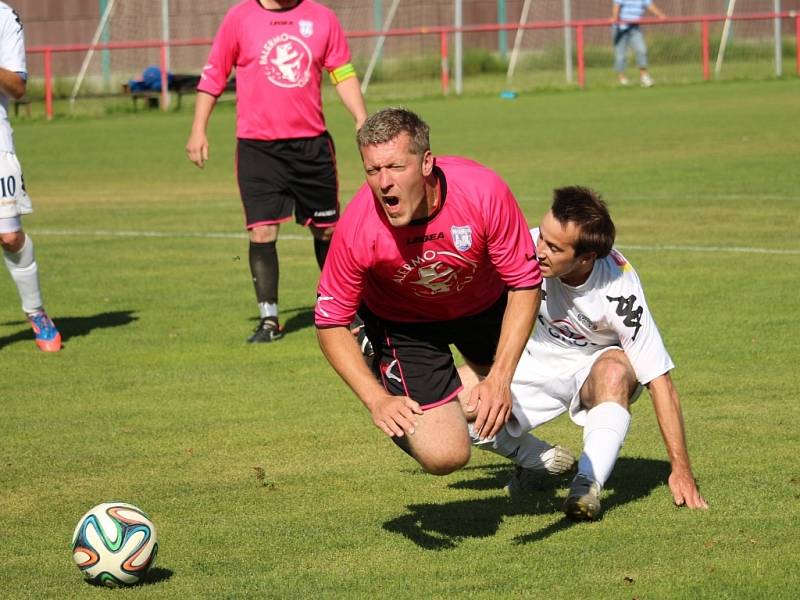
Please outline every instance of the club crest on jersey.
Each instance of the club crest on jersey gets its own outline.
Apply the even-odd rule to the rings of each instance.
[[[263,47],[259,63],[264,68],[267,79],[275,85],[283,88],[304,87],[310,80],[310,70],[312,62],[312,54],[310,49],[301,39],[286,33],[282,33],[268,41]]]
[[[470,226],[451,226],[451,235],[453,243],[457,250],[464,252],[471,248],[472,242],[472,234]]]
[[[313,34],[313,22],[306,20],[300,20],[298,23],[299,27],[299,31],[301,35],[305,38],[310,38]]]
[[[429,297],[460,292],[474,280],[477,265],[463,256],[454,252],[426,249],[419,255],[400,266],[393,278],[394,283],[408,287],[418,297]]]

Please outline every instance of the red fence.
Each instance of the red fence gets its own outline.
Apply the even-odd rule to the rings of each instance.
[[[493,24],[471,25],[461,27],[443,26],[396,29],[385,32],[373,31],[352,31],[347,33],[348,38],[377,38],[383,35],[390,37],[439,35],[441,60],[441,82],[443,94],[449,91],[448,51],[449,45],[448,36],[457,33],[471,33],[525,30],[563,30],[566,26],[575,31],[576,57],[579,87],[584,89],[586,69],[584,35],[586,29],[609,27],[613,22],[609,19],[590,19],[570,22],[560,21],[534,22],[522,25],[514,24]],[[167,47],[210,46],[212,39],[185,39],[187,40],[121,42],[90,45],[79,44],[69,45],[39,46],[28,48],[28,54],[43,54],[44,65],[45,110],[48,120],[53,118],[53,79],[52,58],[55,53],[86,52],[90,50],[113,50],[145,48],[159,48],[162,76],[162,107],[168,107],[167,72]],[[723,15],[694,15],[682,17],[671,17],[664,19],[642,19],[640,23],[649,25],[670,24],[701,24],[701,29],[699,57],[704,81],[710,79],[710,53],[709,24],[726,21],[727,17]],[[731,16],[731,21],[745,21],[794,20],[796,74],[800,76],[800,15],[793,10],[779,13],[752,13]]]

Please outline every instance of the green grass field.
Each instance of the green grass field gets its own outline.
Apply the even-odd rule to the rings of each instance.
[[[618,244],[638,270],[674,361],[694,467],[711,510],[701,513],[673,507],[665,481],[670,470],[647,394],[634,407],[631,431],[604,497],[605,516],[598,523],[573,525],[561,516],[564,485],[521,501],[502,494],[509,467],[495,455],[476,452],[469,467],[444,479],[426,475],[372,425],[367,413],[331,370],[316,346],[312,314],[317,273],[309,234],[294,225],[284,227],[280,244],[282,313],[288,334],[280,343],[252,348],[243,342],[256,322],[246,245],[233,170],[233,106],[221,104],[210,127],[212,161],[200,172],[183,157],[191,111],[16,122],[16,142],[36,211],[24,222],[35,241],[47,306],[63,332],[65,350],[54,356],[37,352],[9,277],[0,275],[0,357],[4,366],[0,441],[0,598],[558,598],[794,598],[800,579],[797,533],[800,520],[800,415],[792,372],[800,353],[800,169],[800,80],[523,94],[512,102],[493,95],[418,100],[409,104],[432,124],[434,153],[469,155],[495,168],[509,181],[532,225],[546,211],[552,187],[577,183],[596,187],[607,197],[618,227]],[[69,543],[76,521],[90,506],[113,499],[131,502],[148,511],[160,530],[160,555],[144,586],[114,592],[85,585],[71,558]],[[337,102],[328,105],[329,125],[338,145],[342,199],[346,201],[362,180],[351,124]],[[580,449],[581,431],[563,417],[540,431],[545,438]]]

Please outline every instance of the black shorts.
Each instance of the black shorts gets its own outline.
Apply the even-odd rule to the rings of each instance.
[[[325,227],[335,224],[339,217],[338,188],[334,145],[330,134],[326,132],[316,137],[273,141],[238,139],[236,160],[239,189],[244,208],[247,230],[262,225],[276,224],[290,219],[293,211],[298,224]]]
[[[478,365],[491,365],[494,360],[508,296],[504,293],[493,306],[478,314],[448,321],[407,323],[383,320],[364,306],[358,310],[364,322],[366,334],[373,346],[375,354],[372,366],[373,372],[389,393],[400,396],[405,395],[416,401],[425,409],[433,408],[454,399],[462,387],[449,346],[454,345],[467,360]]]

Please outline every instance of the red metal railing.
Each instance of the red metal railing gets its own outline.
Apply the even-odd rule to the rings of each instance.
[[[589,19],[577,21],[553,21],[528,23],[521,26],[517,24],[489,24],[469,25],[458,28],[449,26],[402,28],[385,31],[352,31],[347,33],[348,38],[367,38],[385,35],[390,37],[440,35],[441,85],[444,94],[449,92],[448,35],[456,33],[474,33],[525,30],[560,30],[570,26],[575,30],[578,83],[580,88],[585,88],[585,50],[584,33],[586,28],[604,28],[612,25],[611,19]],[[171,47],[210,46],[213,40],[204,38],[168,41],[154,40],[103,43],[94,45],[78,44],[30,47],[28,54],[43,54],[44,64],[46,117],[53,118],[53,86],[52,57],[54,53],[83,52],[91,50],[148,49],[159,48],[162,77],[162,108],[166,110],[168,104],[167,73],[167,49]],[[709,24],[726,21],[726,15],[696,15],[657,19],[653,18],[641,19],[638,23],[650,25],[679,24],[701,24],[701,56],[703,79],[708,80],[710,76]],[[796,74],[800,76],[800,15],[794,11],[751,13],[731,16],[732,21],[755,21],[781,19],[794,19],[795,25],[796,63]]]

